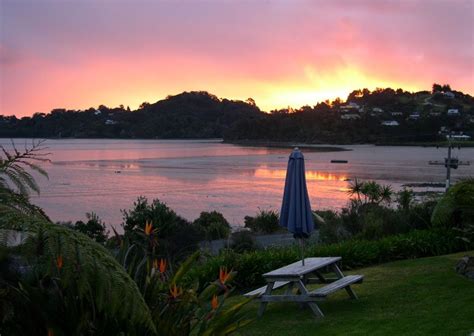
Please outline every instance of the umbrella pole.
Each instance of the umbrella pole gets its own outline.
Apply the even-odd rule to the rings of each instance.
[[[303,267],[305,265],[304,254],[304,241],[301,237],[300,240],[300,249],[301,253],[302,263]]]

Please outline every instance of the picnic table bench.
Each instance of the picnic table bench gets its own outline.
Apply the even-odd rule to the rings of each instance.
[[[246,297],[255,297],[261,301],[258,315],[262,317],[268,302],[298,302],[302,304],[307,304],[311,309],[315,316],[320,317],[324,316],[316,302],[325,300],[328,295],[340,289],[345,289],[352,299],[357,299],[357,296],[350,285],[363,282],[363,275],[354,275],[344,276],[337,263],[341,260],[341,257],[325,257],[323,258],[306,258],[304,265],[299,261],[264,274],[267,285],[245,294]],[[336,278],[328,278],[321,273],[322,268],[326,268],[335,273]],[[321,283],[326,285],[311,291],[308,290],[306,285],[311,283]],[[287,288],[284,294],[276,294],[272,291],[286,286]],[[293,291],[296,286],[297,294]]]

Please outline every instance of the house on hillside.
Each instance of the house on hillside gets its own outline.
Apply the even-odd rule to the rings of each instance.
[[[457,135],[446,135],[446,139],[449,140],[449,139],[461,141],[469,141],[471,138],[472,137],[467,135],[461,134]]]
[[[448,109],[447,114],[449,116],[460,116],[459,110],[457,109]]]
[[[432,111],[428,114],[431,116],[434,117],[438,117],[442,114],[439,112]]]
[[[340,109],[343,111],[359,111],[360,107],[357,103],[351,102],[348,104],[340,106]]]
[[[105,125],[114,125],[118,123],[117,121],[109,119],[108,118],[105,122]]]
[[[454,93],[450,91],[445,91],[447,92],[443,92],[444,96],[448,98],[453,99],[455,98],[455,94]]]
[[[97,115],[101,115],[102,112],[101,111],[97,109],[96,111],[95,109],[94,115],[99,116]]]
[[[418,120],[420,118],[420,114],[418,113],[413,113],[409,115],[407,119],[410,120]]]
[[[353,120],[360,119],[360,115],[359,114],[355,114],[351,113],[353,114],[345,114],[341,115],[341,119],[346,120]]]
[[[384,121],[380,124],[383,126],[399,126],[399,122],[394,120],[386,120],[388,121]]]
[[[395,111],[397,112],[391,112],[391,115],[395,117],[403,116],[403,112]]]
[[[373,109],[372,107],[372,111],[376,113],[383,113],[384,111],[384,110],[378,107],[374,107]]]

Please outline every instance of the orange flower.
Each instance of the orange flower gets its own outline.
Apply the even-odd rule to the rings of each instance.
[[[58,255],[60,256],[57,256],[56,261],[56,265],[59,270],[61,270],[63,266],[63,259],[62,255]]]
[[[154,259],[153,262],[153,269],[157,270],[159,267],[158,259]]]
[[[170,292],[171,296],[175,299],[182,294],[182,290],[181,288],[176,286],[176,284],[172,284],[174,285],[170,287]]]
[[[166,271],[167,263],[165,259],[160,259],[159,269],[160,273],[164,273]]]
[[[215,294],[214,294],[211,301],[211,306],[213,310],[216,310],[218,306],[219,302],[218,301],[217,295]]]
[[[152,232],[153,227],[152,222],[147,221],[146,220],[145,227],[144,231],[147,236],[149,236]]]
[[[219,273],[219,279],[221,283],[221,284],[225,284],[229,279],[231,274],[231,272],[227,272],[227,268],[225,267],[221,267]]]

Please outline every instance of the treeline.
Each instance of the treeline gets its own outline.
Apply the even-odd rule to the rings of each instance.
[[[112,108],[102,105],[82,111],[74,110],[56,109],[47,114],[43,113],[36,113],[31,117],[24,117],[20,119],[13,116],[0,116],[0,137],[68,138],[213,138],[221,138],[226,130],[238,120],[249,120],[259,117],[263,114],[251,100],[245,102],[218,98],[206,92],[185,92],[174,96],[170,96],[153,104],[143,103],[135,112],[123,106]]]
[[[453,132],[474,135],[474,98],[457,91],[437,91],[438,87],[450,89],[449,85],[441,86],[434,83],[432,91],[424,91],[412,93],[398,89],[377,89],[373,91],[366,89],[352,91],[345,102],[339,99],[331,102],[326,101],[313,106],[304,106],[295,110],[290,108],[272,111],[257,121],[241,120],[224,135],[227,141],[280,141],[289,142],[293,141],[311,143],[394,143],[425,142],[436,141],[444,138],[447,133]],[[457,110],[459,114],[449,115],[448,110]],[[388,126],[382,123],[391,121],[396,125]]]
[[[295,109],[289,108],[271,111],[267,113],[262,112],[251,98],[244,101],[221,99],[207,92],[185,92],[151,104],[145,102],[135,112],[123,106],[110,108],[103,105],[83,111],[56,109],[47,114],[37,112],[31,117],[0,116],[0,137],[71,138],[143,138],[156,139],[179,138],[223,138],[228,141],[294,141],[312,143],[378,143],[423,142],[436,141],[444,137],[447,132],[453,132],[474,135],[474,97],[451,89],[449,85],[434,84],[432,90],[413,93],[398,89],[356,90],[350,93],[346,100],[337,99]],[[389,121],[393,125],[383,125]],[[458,113],[447,113],[454,110]]]

